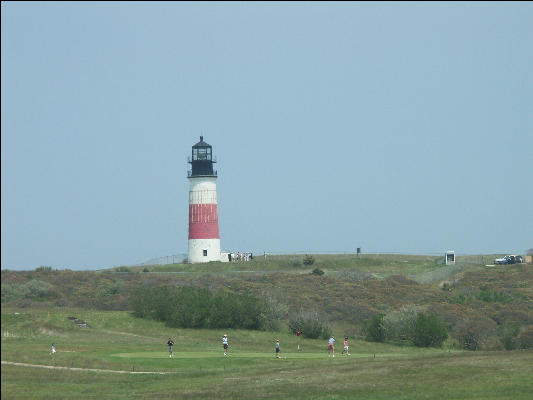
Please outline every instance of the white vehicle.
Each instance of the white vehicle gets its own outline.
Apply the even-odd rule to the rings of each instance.
[[[523,261],[521,256],[519,255],[507,255],[502,258],[498,258],[494,260],[494,264],[499,265],[522,263]]]

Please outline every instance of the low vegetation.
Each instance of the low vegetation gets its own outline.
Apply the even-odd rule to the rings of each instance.
[[[326,398],[349,399],[479,399],[529,399],[533,390],[533,354],[529,351],[512,351],[470,352],[366,342],[350,336],[351,356],[343,356],[338,353],[335,359],[327,358],[326,340],[309,338],[303,335],[300,342],[293,333],[240,330],[181,329],[169,327],[163,322],[133,316],[128,311],[95,311],[84,309],[51,308],[47,310],[31,308],[20,309],[2,306],[2,361],[68,368],[59,370],[2,364],[1,383],[2,399],[121,399],[144,398],[223,399],[322,399]],[[228,358],[223,356],[219,337],[228,332],[230,346]],[[81,329],[69,320],[68,316],[75,316],[88,323],[89,328]],[[169,336],[175,341],[174,358],[169,358],[166,343]],[[282,359],[275,359],[274,344],[280,338]],[[55,343],[57,352],[53,358],[50,354],[50,343]],[[344,329],[334,327],[332,333],[340,337]],[[133,374],[152,371],[164,374]],[[100,369],[103,373],[83,369]],[[126,373],[105,373],[106,370]]]
[[[131,302],[135,316],[143,318],[150,318],[165,322],[170,326],[182,328],[223,328],[246,329],[260,329],[265,305],[256,297],[244,294],[238,294],[230,292],[219,292],[213,295],[209,290],[191,286],[187,287],[167,286],[157,286],[149,288],[137,288],[131,292]]]
[[[256,256],[252,262],[210,263],[204,265],[178,264],[167,266],[120,267],[96,272],[80,271],[54,271],[49,266],[22,272],[2,271],[2,305],[24,308],[72,307],[103,310],[135,310],[141,315],[159,319],[173,326],[211,327],[221,326],[214,315],[202,314],[200,305],[191,300],[167,300],[175,310],[173,316],[157,317],[152,303],[140,299],[161,294],[158,288],[167,287],[185,296],[184,288],[196,288],[198,302],[205,300],[208,310],[218,309],[210,303],[216,298],[220,304],[236,301],[222,312],[229,326],[244,326],[276,331],[290,330],[296,316],[317,315],[326,326],[340,325],[352,336],[369,336],[368,328],[374,323],[374,340],[415,345],[414,323],[420,314],[433,315],[440,321],[448,336],[445,342],[459,349],[478,350],[513,350],[530,346],[527,333],[533,325],[533,270],[528,264],[487,268],[479,263],[484,259],[491,260],[492,256],[474,256],[461,260],[454,266],[444,266],[439,258],[424,256],[379,255],[353,256],[308,255],[304,256]],[[241,304],[252,304],[253,318],[243,318]],[[376,328],[379,314],[383,319],[383,333]],[[188,309],[196,310],[199,315],[191,314]]]
[[[252,262],[198,265],[178,264],[167,266],[120,267],[102,271],[57,271],[45,266],[25,272],[2,271],[2,361],[79,369],[52,370],[2,364],[2,398],[99,398],[104,399],[161,398],[369,399],[487,399],[529,399],[533,388],[533,266],[527,265],[485,267],[481,255],[462,260],[454,266],[444,266],[439,258],[422,256],[333,256],[256,256]],[[350,338],[350,357],[338,353],[335,359],[327,358],[326,339],[330,336]],[[91,372],[82,368],[128,372],[161,372],[165,375],[143,375]],[[229,358],[222,355],[220,337],[227,332],[230,341]],[[174,358],[169,358],[166,346],[169,336],[175,341]],[[282,359],[274,358],[275,339],[280,339]],[[53,342],[58,351],[54,357],[48,353]],[[86,329],[72,321],[84,321]]]
[[[305,337],[313,339],[321,338],[323,339],[327,339],[332,335],[332,330],[324,316],[316,312],[305,312],[301,311],[290,316],[288,323],[289,330],[294,334],[298,332],[305,334]]]

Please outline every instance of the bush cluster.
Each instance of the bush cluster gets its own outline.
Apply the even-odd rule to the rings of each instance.
[[[326,319],[326,318],[317,312],[301,312],[290,315],[288,324],[290,332],[295,333],[299,331],[303,333],[308,338],[316,339],[317,338],[322,338],[326,339],[330,337],[332,332]]]
[[[132,307],[136,316],[144,318],[151,318],[165,322],[170,326],[184,328],[227,328],[260,329],[261,325],[263,308],[261,302],[255,297],[249,295],[224,292],[220,292],[214,295],[209,290],[196,287],[157,286],[149,288],[138,288],[133,291],[130,297]]]
[[[496,329],[496,323],[492,320],[488,318],[476,318],[472,319],[466,319],[458,322],[454,327],[453,336],[458,342],[460,347],[466,350],[479,350],[483,348],[487,341],[494,333]]]
[[[425,307],[413,305],[402,306],[399,310],[392,311],[386,314],[383,318],[383,327],[386,340],[397,341],[409,341],[413,342],[415,337],[415,330],[418,317],[425,311]]]
[[[448,334],[444,325],[437,316],[431,313],[427,315],[421,313],[418,316],[415,324],[413,344],[418,347],[441,347],[444,341],[448,338]]]
[[[303,264],[309,266],[314,264],[315,260],[315,258],[311,255],[305,255],[303,259]]]
[[[384,318],[384,314],[374,314],[371,320],[366,323],[364,327],[365,335],[365,340],[373,342],[381,342],[385,341],[386,336],[385,334],[385,330],[383,322]]]
[[[365,324],[365,339],[368,341],[378,342],[391,341],[407,341],[419,347],[440,347],[448,337],[447,330],[443,323],[438,317],[431,313],[427,314],[423,312],[423,308],[418,306],[407,306],[399,310],[391,312],[387,314],[376,314]]]
[[[452,301],[458,304],[465,305],[471,304],[474,299],[489,303],[496,303],[507,304],[513,301],[513,297],[507,293],[503,291],[485,290],[479,290],[481,291],[470,293],[462,293],[456,296],[452,297]]]
[[[263,291],[259,294],[262,301],[261,313],[259,317],[260,319],[260,325],[262,330],[273,331],[277,331],[281,330],[282,320],[287,316],[288,310],[288,306],[284,304],[280,301],[279,297],[270,291]]]
[[[54,286],[49,283],[48,282],[34,279],[22,284],[1,284],[1,294],[2,302],[7,301],[19,300],[24,298],[29,299],[37,299],[37,300],[55,297]]]
[[[528,326],[518,337],[518,341],[521,349],[533,349],[533,326]]]

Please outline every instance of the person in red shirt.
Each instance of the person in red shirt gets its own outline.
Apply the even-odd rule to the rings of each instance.
[[[350,355],[349,350],[348,337],[345,337],[344,340],[344,348],[342,352],[342,354]]]
[[[298,331],[296,332],[298,344],[298,351],[300,351],[300,337],[302,333],[301,331]]]

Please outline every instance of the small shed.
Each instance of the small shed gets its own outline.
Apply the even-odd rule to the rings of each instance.
[[[455,251],[450,250],[445,252],[445,264],[448,265],[455,265]]]

